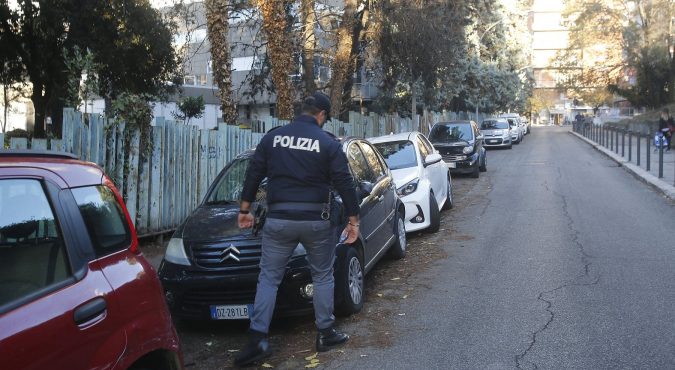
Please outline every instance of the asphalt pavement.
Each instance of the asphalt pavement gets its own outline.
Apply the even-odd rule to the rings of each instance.
[[[396,302],[393,314],[382,322],[383,328],[397,335],[385,346],[351,346],[322,362],[322,367],[333,369],[639,369],[675,369],[675,207],[672,202],[632,176],[620,166],[577,138],[568,134],[569,128],[534,127],[523,143],[510,150],[492,150],[488,152],[488,170],[479,180],[459,178],[462,183],[473,182],[454,210],[443,214],[446,235],[436,235],[448,258],[435,259],[428,268],[408,278],[422,281],[408,299]],[[368,343],[357,337],[370,335],[363,330],[353,339],[354,343]]]

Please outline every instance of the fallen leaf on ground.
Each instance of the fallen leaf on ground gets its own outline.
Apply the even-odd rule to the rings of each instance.
[[[379,297],[383,297],[383,294],[381,293],[377,293],[378,298]]]
[[[214,343],[210,342],[206,342],[207,347],[208,346],[210,346]]]
[[[267,363],[263,363],[261,366],[264,368],[273,368],[273,366],[271,364]]]
[[[314,353],[313,355],[306,357],[305,358],[306,361],[310,361],[316,358],[318,354],[318,352]]]
[[[316,363],[312,363],[305,365],[305,368],[313,368],[317,367],[320,363],[318,362],[314,362]]]
[[[359,356],[361,357],[367,357],[367,355],[363,354],[361,355]]]
[[[407,314],[403,313],[400,313],[397,315],[401,316],[405,316]]]
[[[390,280],[392,281],[400,280],[400,277],[395,277]]]
[[[405,299],[409,296],[407,295],[405,295],[401,298]]]
[[[227,351],[231,353],[235,352],[239,352],[239,350],[235,350],[237,349],[233,350],[229,350]]]
[[[319,363],[320,362],[319,359],[315,359],[317,358],[313,359],[309,362],[313,364],[315,363]]]

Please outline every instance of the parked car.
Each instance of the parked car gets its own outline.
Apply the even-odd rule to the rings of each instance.
[[[140,252],[135,230],[118,190],[100,168],[94,164],[80,161],[71,155],[30,152],[2,151],[0,155],[0,329],[0,356],[3,369],[183,369],[183,362],[179,343],[157,274]]]
[[[238,205],[249,161],[254,152],[250,150],[239,155],[223,169],[209,189],[203,202],[176,231],[170,241],[159,271],[169,305],[176,317],[191,320],[248,319],[254,300],[261,256],[261,235],[253,230],[240,230],[237,225]],[[363,139],[347,138],[341,141],[357,186],[360,202],[360,235],[358,241],[350,245],[337,244],[335,267],[335,304],[337,313],[348,314],[359,312],[364,302],[364,276],[387,252],[396,259],[406,255],[406,240],[404,219],[405,209],[398,197],[391,173],[384,160],[374,147]],[[292,256],[277,295],[276,315],[304,314],[312,311],[313,287],[305,249],[299,244]],[[258,220],[263,220],[266,208],[264,180],[253,208]],[[345,219],[335,228],[336,236],[344,229]]]
[[[482,122],[480,128],[481,132],[484,136],[484,147],[504,147],[511,149],[513,143],[511,133],[511,128],[507,120],[498,118],[494,119],[487,119]]]
[[[513,113],[503,114],[498,117],[503,118],[507,120],[512,128],[512,137],[516,145],[523,141],[523,139],[527,132],[527,128],[525,124],[521,120],[518,114]]]
[[[450,209],[452,205],[452,185],[450,173],[446,164],[424,135],[418,132],[409,132],[394,135],[390,135],[369,139],[382,155],[391,171],[397,188],[397,192],[405,206],[406,231],[410,232],[428,228],[432,232],[438,231],[440,226],[440,209]]]
[[[484,173],[487,169],[486,165],[487,159],[486,149],[483,146],[483,137],[477,125],[474,121],[462,120],[434,124],[429,135],[429,139],[435,148],[441,155],[452,173],[469,173],[475,178],[479,178],[479,171]]]

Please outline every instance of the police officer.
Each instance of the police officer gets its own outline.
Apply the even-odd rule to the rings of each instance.
[[[330,114],[330,100],[325,94],[315,93],[304,100],[301,114],[291,123],[266,134],[257,147],[248,169],[242,193],[238,222],[240,228],[251,228],[254,220],[249,211],[260,183],[267,176],[267,198],[268,212],[262,235],[262,255],[255,299],[249,330],[249,341],[235,359],[235,365],[242,366],[263,359],[271,354],[268,338],[269,327],[274,310],[278,287],[284,275],[288,261],[299,242],[307,250],[314,288],[313,304],[318,331],[316,345],[318,351],[326,351],[347,341],[349,336],[334,329],[334,285],[333,268],[336,244],[335,235],[330,221],[324,219],[331,185],[340,194],[349,220],[342,235],[346,237],[345,243],[352,243],[357,239],[359,224],[357,199],[355,185],[340,143],[322,129]]]

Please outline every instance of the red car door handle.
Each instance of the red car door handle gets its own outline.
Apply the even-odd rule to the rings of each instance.
[[[104,314],[107,308],[107,303],[103,297],[98,297],[82,305],[75,309],[74,314],[74,320],[77,325],[81,325],[89,322],[99,317],[103,318],[103,314]]]

